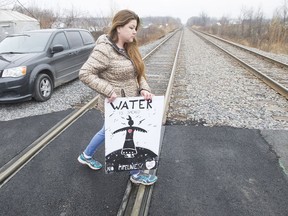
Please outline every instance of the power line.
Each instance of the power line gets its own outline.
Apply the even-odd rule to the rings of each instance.
[[[24,10],[26,10],[31,16],[37,20],[38,20],[25,6],[18,0],[16,0]]]

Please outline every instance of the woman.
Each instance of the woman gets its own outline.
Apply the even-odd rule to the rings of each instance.
[[[104,101],[106,97],[111,104],[118,96],[134,97],[135,96],[143,96],[145,100],[151,100],[153,95],[148,84],[147,85],[145,74],[145,66],[138,48],[136,39],[136,35],[140,20],[137,14],[129,10],[120,10],[114,17],[112,21],[112,26],[108,35],[101,35],[96,42],[96,45],[88,60],[86,62],[82,67],[79,73],[79,77],[81,81],[99,93],[100,97],[98,101],[98,108],[104,115]],[[101,130],[94,136],[82,154],[78,157],[78,161],[82,164],[88,165],[92,170],[98,170],[102,168],[102,164],[92,158],[96,150],[101,146],[105,139],[105,129],[103,125]],[[157,181],[157,177],[153,175],[147,174],[142,171],[134,170],[130,172],[130,180],[134,183],[140,183],[146,185],[151,185]]]

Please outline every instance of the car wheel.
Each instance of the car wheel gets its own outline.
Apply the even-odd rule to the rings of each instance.
[[[50,99],[51,96],[53,91],[53,84],[51,78],[46,74],[42,74],[38,75],[35,82],[34,91],[34,99],[37,101],[43,102],[49,99]]]

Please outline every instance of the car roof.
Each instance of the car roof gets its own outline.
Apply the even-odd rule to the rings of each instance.
[[[85,29],[73,28],[56,28],[52,29],[42,29],[34,30],[24,31],[28,33],[37,32],[35,33],[40,32],[57,32],[64,31],[68,31],[75,30],[73,31],[77,30],[84,31],[89,31]]]
[[[89,32],[87,29],[75,28],[55,28],[51,29],[44,29],[30,30],[24,31],[21,33],[15,33],[9,34],[5,37],[12,37],[19,36],[31,33],[55,33],[65,31],[76,31],[74,30]]]

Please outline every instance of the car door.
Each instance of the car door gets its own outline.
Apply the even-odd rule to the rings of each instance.
[[[55,83],[55,87],[72,79],[68,75],[71,74],[73,70],[73,61],[71,56],[75,55],[71,52],[67,38],[64,32],[58,32],[54,37],[50,45],[50,49],[51,48],[56,45],[62,45],[64,49],[63,51],[56,53],[55,52],[51,58],[51,62],[50,64],[54,71]]]
[[[70,70],[71,68],[69,76],[74,78],[78,77],[79,70],[87,59],[89,54],[87,56],[87,53],[84,47],[84,45],[80,32],[77,30],[66,30],[65,33],[67,37],[70,48],[70,57],[69,61],[71,62],[70,67],[71,65]]]

